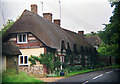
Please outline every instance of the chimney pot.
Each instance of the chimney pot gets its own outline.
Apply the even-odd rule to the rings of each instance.
[[[37,5],[35,4],[31,4],[31,12],[35,13],[36,15],[37,13]]]
[[[54,23],[60,26],[60,19],[54,19]]]
[[[84,31],[78,31],[78,35],[79,34],[83,35],[84,33]]]
[[[52,13],[43,13],[44,18],[45,18],[50,21],[52,22]]]

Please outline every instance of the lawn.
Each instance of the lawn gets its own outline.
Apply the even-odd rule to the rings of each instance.
[[[79,74],[89,72],[94,71],[96,70],[83,70],[79,71],[75,71],[71,72],[64,76],[66,76],[67,77]]]
[[[36,79],[34,78],[36,77],[30,76],[24,72],[19,72],[19,74],[16,74],[16,70],[8,70],[2,73],[2,82],[44,82]]]
[[[113,65],[111,66],[107,66],[104,68],[120,68],[120,65]]]
[[[76,71],[71,72],[64,76],[67,77],[79,74],[85,73],[93,71],[102,70],[109,68],[116,68],[120,67],[120,65],[111,65],[113,66],[108,66],[99,68],[93,69],[88,69],[84,70]]]

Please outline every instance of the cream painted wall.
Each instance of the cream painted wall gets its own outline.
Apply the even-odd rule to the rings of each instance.
[[[2,56],[2,71],[5,71],[6,69],[6,56]]]
[[[34,48],[30,49],[20,49],[20,50],[22,54],[23,55],[29,56],[28,57],[28,59],[31,55],[35,56],[39,56],[40,54],[44,54],[44,48]],[[30,62],[27,63],[30,65]]]

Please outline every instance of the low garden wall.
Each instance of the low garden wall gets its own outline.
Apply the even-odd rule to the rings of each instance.
[[[29,74],[32,75],[36,76],[37,77],[41,77],[46,76],[46,70],[45,66],[41,64],[36,64],[38,65],[28,66],[21,66],[19,67],[19,71],[24,71]]]

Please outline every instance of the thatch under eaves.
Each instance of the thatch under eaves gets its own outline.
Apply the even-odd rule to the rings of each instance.
[[[9,43],[2,43],[2,54],[5,55],[21,55],[21,53],[17,47],[13,44]]]
[[[34,13],[27,10],[25,10],[19,19],[8,29],[3,38],[3,41],[5,41],[9,38],[10,34],[24,32],[29,32],[33,34],[42,42],[47,46],[52,47],[50,48],[61,49],[61,42],[64,41],[64,43],[66,46],[68,42],[70,46],[73,51],[73,45],[76,44],[77,48],[80,49],[80,46],[91,48],[93,49],[93,46],[92,46],[87,42],[83,36],[78,34],[74,32],[72,32],[62,28],[54,23],[51,22],[46,19],[45,18],[38,15]]]

